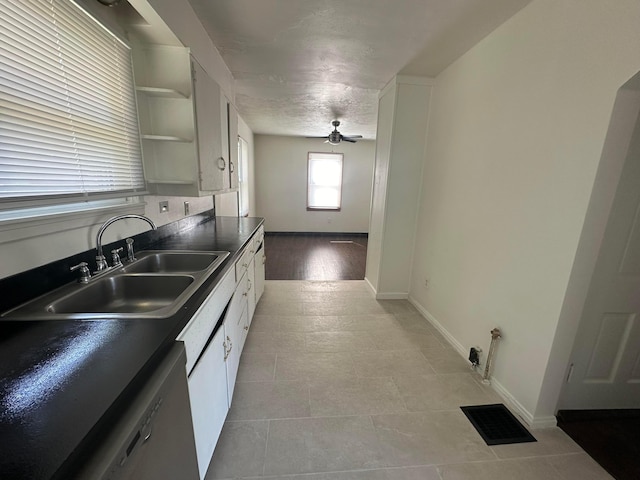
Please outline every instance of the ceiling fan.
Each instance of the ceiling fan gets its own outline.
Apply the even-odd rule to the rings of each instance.
[[[326,138],[325,143],[329,143],[333,145],[338,145],[342,141],[344,141],[352,143],[356,143],[357,139],[364,138],[360,135],[352,135],[346,136],[341,134],[337,129],[341,122],[335,119],[332,123],[334,129],[328,136],[310,137],[305,138]]]

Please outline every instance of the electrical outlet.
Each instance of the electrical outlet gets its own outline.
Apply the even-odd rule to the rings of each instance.
[[[424,282],[424,286],[425,288],[429,288],[430,286],[430,280],[427,278],[425,278]]]
[[[169,211],[169,202],[167,201],[163,201],[159,202],[159,209],[160,213],[165,213]]]

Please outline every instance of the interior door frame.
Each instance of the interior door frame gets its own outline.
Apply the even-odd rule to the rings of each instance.
[[[556,418],[548,416],[566,407],[562,401],[562,391],[570,371],[570,360],[596,262],[619,181],[636,125],[640,115],[640,71],[618,89],[612,113],[581,234],[561,311],[560,316],[539,398],[535,416],[548,423]]]

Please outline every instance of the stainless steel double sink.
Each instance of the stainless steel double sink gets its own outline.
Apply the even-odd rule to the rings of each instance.
[[[138,254],[138,259],[131,263],[111,269],[97,278],[93,278],[86,284],[75,283],[66,285],[6,312],[1,315],[1,320],[66,319],[130,318],[166,318],[177,312],[206,279],[218,269],[231,252],[225,251],[146,251]]]

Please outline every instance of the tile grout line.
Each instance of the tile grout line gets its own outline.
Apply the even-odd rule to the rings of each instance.
[[[266,476],[265,475],[266,464],[268,447],[270,428],[271,420],[269,419],[267,423],[267,431],[266,435],[265,444],[263,455],[262,477]]]

